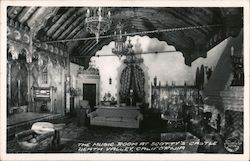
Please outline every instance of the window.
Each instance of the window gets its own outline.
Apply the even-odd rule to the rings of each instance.
[[[48,71],[47,67],[44,67],[42,71],[42,82],[43,84],[47,84],[48,82]]]

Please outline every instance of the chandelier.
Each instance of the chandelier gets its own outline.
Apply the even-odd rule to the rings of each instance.
[[[110,29],[111,22],[110,15],[111,15],[110,11],[106,12],[105,11],[105,10],[100,7],[97,9],[95,9],[91,11],[88,8],[87,11],[85,21],[86,26],[86,30],[90,33],[95,35],[97,43],[99,42],[99,39],[100,35],[104,34],[106,31]]]
[[[126,46],[127,49],[126,58],[124,61],[125,64],[129,65],[133,65],[143,63],[143,58],[139,57],[137,57],[137,53],[135,53],[135,51],[133,49],[133,43],[132,45],[131,41],[129,37],[128,44]]]
[[[114,31],[115,38],[114,43],[115,41],[115,46],[116,47],[112,48],[112,53],[113,53],[119,57],[120,59],[122,55],[126,55],[127,54],[129,49],[127,45],[125,44],[126,40],[126,36],[123,36],[122,32],[123,28],[123,26],[120,22],[117,25],[115,33]],[[123,34],[126,35],[126,32]],[[118,35],[117,33],[118,31]]]

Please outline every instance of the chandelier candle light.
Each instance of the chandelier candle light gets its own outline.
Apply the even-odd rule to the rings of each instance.
[[[128,50],[128,49],[125,43],[126,41],[126,36],[124,36],[128,33],[125,32],[123,37],[122,31],[123,27],[121,23],[118,23],[116,28],[117,28],[115,32],[114,33],[115,37],[116,35],[115,42],[115,46],[112,50],[112,54],[113,53],[119,57],[120,60],[122,56],[127,54]],[[117,32],[119,32],[118,36],[117,33]]]
[[[95,34],[97,44],[99,41],[99,37],[110,29],[111,21],[110,17],[111,15],[110,11],[108,11],[106,16],[105,17],[105,12],[100,6],[97,11],[95,8],[93,11],[90,11],[90,9],[87,9],[86,17],[85,21],[86,25],[86,30],[92,34]]]

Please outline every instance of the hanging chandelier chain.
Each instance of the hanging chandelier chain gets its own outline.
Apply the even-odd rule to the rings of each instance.
[[[223,25],[221,24],[216,24],[212,25],[207,25],[193,26],[185,27],[173,28],[157,30],[145,31],[140,32],[126,33],[120,35],[122,36],[127,36],[142,35],[155,33],[170,32],[176,31],[189,30],[203,28],[207,28],[220,27]],[[86,38],[81,38],[69,39],[59,40],[49,41],[45,41],[43,42],[50,43],[63,42],[76,41],[89,40],[96,39],[96,37],[88,37]],[[107,35],[103,36],[99,36],[99,39],[112,38],[118,36],[116,35]]]

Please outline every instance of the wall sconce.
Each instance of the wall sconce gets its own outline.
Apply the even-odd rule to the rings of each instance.
[[[110,86],[112,83],[112,78],[110,76],[109,81]]]

